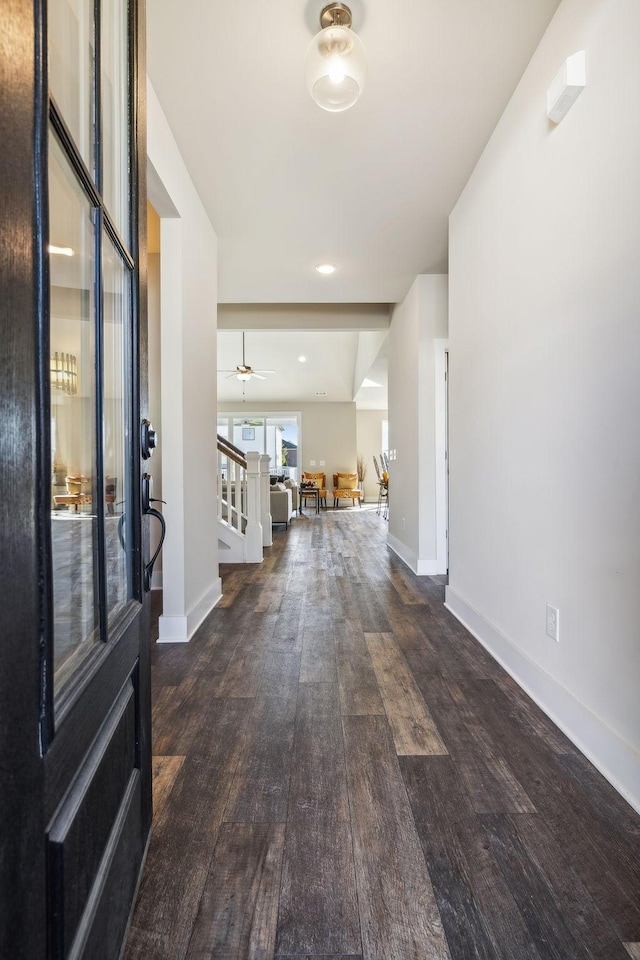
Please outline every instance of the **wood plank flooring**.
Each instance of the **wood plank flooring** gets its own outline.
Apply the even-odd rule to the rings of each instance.
[[[188,645],[156,645],[153,652],[154,827],[124,960],[630,960],[640,960],[640,819],[443,606],[444,578],[417,578],[385,547],[387,524],[372,510],[340,508],[297,518],[286,532],[277,529],[263,565],[222,567],[224,598]]]

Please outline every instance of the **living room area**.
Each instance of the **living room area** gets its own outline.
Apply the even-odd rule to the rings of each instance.
[[[378,474],[386,458],[388,431],[386,411],[357,411],[355,404],[301,404],[302,409],[267,413],[252,409],[245,414],[237,411],[219,412],[217,423],[218,440],[221,451],[220,469],[222,492],[226,495],[230,463],[225,455],[255,453],[268,456],[271,524],[287,526],[294,518],[336,509],[360,509],[380,505],[381,491]],[[377,511],[387,520],[388,513],[386,509]]]
[[[325,304],[321,309],[305,305],[265,305],[218,304],[217,433],[245,453],[252,452],[270,455],[269,469],[272,492],[290,490],[286,512],[272,509],[274,524],[287,524],[291,518],[337,509],[360,509],[364,506],[378,506],[380,487],[378,475],[383,456],[388,456],[387,371],[386,344],[389,325],[389,306],[374,304],[354,309],[352,305]]]

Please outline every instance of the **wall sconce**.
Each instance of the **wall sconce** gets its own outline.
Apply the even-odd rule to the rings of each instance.
[[[50,370],[50,375],[52,387],[69,396],[73,396],[77,394],[77,381],[78,381],[76,357],[67,353],[60,353],[56,351],[51,357]]]
[[[323,8],[320,17],[321,30],[313,39],[307,51],[305,62],[305,78],[310,95],[321,108],[331,112],[339,112],[347,109],[355,103],[363,89],[366,76],[366,53],[362,42],[351,28],[352,16],[350,9],[343,3],[333,2]]]

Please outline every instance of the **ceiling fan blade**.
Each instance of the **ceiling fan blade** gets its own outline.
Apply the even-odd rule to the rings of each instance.
[[[230,379],[241,374],[246,375],[241,378],[244,382],[254,376],[262,380],[266,379],[265,374],[275,374],[276,370],[254,370],[250,365],[246,363],[245,346],[245,333],[243,330],[242,335],[242,364],[237,366],[234,371],[229,370],[219,371],[217,373],[224,373],[228,374],[227,379]]]

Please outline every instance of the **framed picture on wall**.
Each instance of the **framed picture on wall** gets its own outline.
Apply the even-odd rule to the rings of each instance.
[[[255,440],[255,427],[242,427],[242,437],[243,441],[246,440]]]

